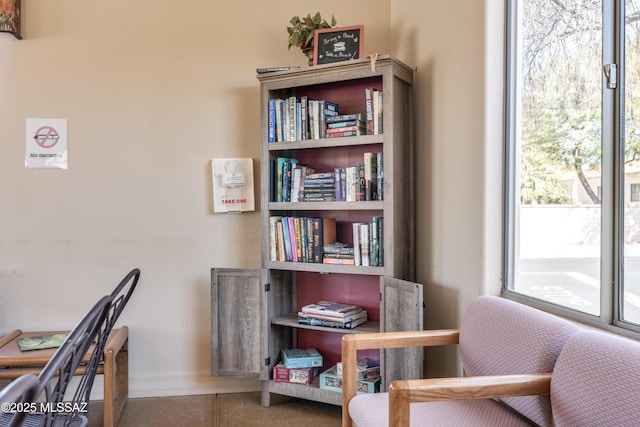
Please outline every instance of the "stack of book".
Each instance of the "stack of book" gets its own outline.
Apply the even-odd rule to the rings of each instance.
[[[303,184],[303,190],[299,192],[299,200],[307,202],[320,201],[335,201],[336,197],[335,176],[334,172],[321,172],[319,173],[311,173],[304,176]]]
[[[368,320],[368,316],[367,311],[360,306],[336,302],[324,301],[320,301],[315,303],[306,305],[298,312],[298,323],[307,325],[328,327],[346,329],[352,329],[364,323]]]
[[[356,114],[349,114],[330,117],[326,117],[326,131],[325,135],[327,138],[357,136],[366,134],[366,122],[362,118],[362,114],[358,113]]]
[[[323,248],[323,264],[355,265],[354,250],[353,245],[335,241],[324,245]]]

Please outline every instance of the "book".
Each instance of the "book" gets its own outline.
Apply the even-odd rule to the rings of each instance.
[[[374,135],[380,134],[380,124],[381,112],[380,114],[382,104],[381,103],[381,94],[383,93],[377,90],[374,90],[372,95],[373,107],[373,131]]]
[[[377,184],[376,188],[377,192],[377,200],[384,200],[383,194],[384,184],[384,156],[382,152],[378,152],[376,156],[376,160],[377,166],[376,170],[377,172]]]
[[[284,101],[278,97],[275,101],[275,122],[276,120],[275,130],[276,142],[280,142],[284,141],[283,126],[284,115],[283,113],[284,105],[283,107]]]
[[[291,244],[290,231],[288,221],[288,217],[283,217],[281,222],[282,226],[283,244],[285,256],[284,262],[285,261],[289,262],[292,261],[292,249]]]
[[[364,89],[365,93],[365,111],[366,133],[368,135],[374,135],[374,118],[373,99],[373,95],[374,87],[367,87]]]
[[[348,130],[350,131],[346,131],[332,132],[327,134],[327,137],[330,138],[346,137],[355,136],[359,136],[364,134],[363,131],[359,130]]]
[[[359,229],[362,223],[352,223],[353,237],[354,257],[355,265],[362,265],[361,257],[360,238],[360,233]]]
[[[380,91],[377,94],[377,98],[378,102],[375,111],[375,113],[377,117],[377,123],[376,128],[377,130],[377,134],[383,134],[383,93],[384,92]]]
[[[323,257],[323,264],[327,264],[348,265],[355,265],[355,259],[351,257],[347,258],[340,258],[326,257],[327,256]]]
[[[342,242],[332,241],[327,243],[323,246],[323,250],[324,254],[332,254],[353,255],[354,253],[354,249],[352,244],[344,243]]]
[[[278,230],[277,225],[281,220],[282,216],[270,216],[269,219],[269,236],[270,260],[274,261],[278,261]]]
[[[296,256],[296,261],[301,262],[303,261],[302,254],[302,229],[301,224],[300,217],[293,217],[293,229],[295,234]]]
[[[288,141],[293,141],[297,140],[296,131],[296,124],[297,110],[296,108],[297,100],[295,96],[290,96],[288,99],[288,105],[289,109],[288,111],[289,115],[288,120],[288,126],[289,132],[288,137]]]
[[[330,316],[323,315],[310,313],[306,313],[301,311],[298,312],[298,319],[301,320],[313,319],[326,320],[334,322],[345,323],[354,321],[363,317],[369,316],[366,310],[361,310],[350,315],[346,316],[342,318],[338,318]]]
[[[18,346],[21,351],[37,350],[41,349],[56,348],[60,346],[64,341],[68,335],[65,332],[60,334],[56,334],[43,336],[25,337],[21,337],[17,339]]]
[[[294,222],[294,217],[290,216],[286,217],[288,226],[288,233],[290,241],[291,255],[291,262],[298,262],[296,242],[296,236]]]
[[[298,322],[299,324],[303,324],[311,326],[318,326],[335,328],[346,329],[352,329],[368,321],[366,314],[359,318],[350,321],[344,322],[313,318],[300,318]]]
[[[283,231],[283,224],[281,220],[276,223],[277,229],[277,260],[282,262],[286,261],[285,249]]]
[[[366,152],[363,154],[364,160],[363,162],[364,166],[365,192],[365,200],[369,201],[373,200],[377,200],[377,184],[378,180],[377,175],[377,153],[370,152]]]
[[[276,202],[276,175],[277,161],[274,157],[269,160],[270,169],[269,180],[269,202]]]
[[[337,233],[337,224],[335,218],[320,218],[316,217],[312,218],[313,230],[312,234],[313,238],[312,262],[317,263],[323,263],[323,258],[325,242],[330,242],[335,241]]]
[[[329,129],[338,129],[350,127],[354,127],[360,130],[366,130],[365,122],[358,120],[348,120],[346,121],[342,121],[327,123],[327,130],[329,133]]]
[[[329,124],[337,123],[339,122],[358,121],[362,123],[365,123],[363,119],[362,120],[362,116],[361,112],[356,114],[349,114],[339,115],[331,117],[327,117],[326,119],[326,123]]]
[[[276,142],[276,114],[275,110],[276,106],[276,99],[271,97],[268,101],[268,142]]]
[[[309,123],[308,100],[308,96],[300,96],[301,112],[301,140],[309,140]]]
[[[258,74],[273,73],[271,72],[287,71],[299,69],[302,67],[298,66],[279,66],[277,67],[261,67],[255,69]]]
[[[360,237],[359,235],[361,266],[370,266],[370,248],[369,223],[364,223],[359,226]]]
[[[351,202],[356,201],[356,184],[358,183],[357,176],[357,171],[355,166],[351,166],[346,168],[346,180],[345,184],[346,188],[345,190],[346,196],[345,198],[347,202]]]
[[[356,188],[356,201],[364,201],[366,192],[366,184],[364,167],[364,163],[357,163],[356,166],[357,176],[358,182]]]
[[[335,193],[335,197],[336,201],[344,201],[344,199],[342,191],[342,169],[344,168],[335,168],[334,171],[334,179]]]
[[[373,217],[370,226],[370,243],[371,241],[370,262],[371,266],[380,266],[379,261],[379,221],[380,217]]]
[[[306,305],[302,307],[301,311],[305,313],[314,314],[319,314],[332,317],[341,318],[363,310],[362,307],[350,304],[337,302],[325,301],[318,301],[318,302]]]
[[[357,126],[344,126],[346,127],[338,128],[330,128],[326,129],[326,133],[329,135],[334,134],[339,134],[343,135],[349,132],[361,132],[364,130]]]

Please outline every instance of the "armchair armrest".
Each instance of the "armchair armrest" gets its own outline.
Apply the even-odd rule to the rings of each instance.
[[[356,376],[357,350],[408,347],[422,347],[458,344],[459,334],[459,329],[409,331],[397,332],[387,332],[363,334],[347,334],[342,337],[342,408],[343,426],[347,427],[351,425],[351,421],[348,411],[348,405],[350,401],[356,394]]]
[[[123,326],[118,329],[113,331],[109,337],[105,345],[104,353],[105,357],[115,357],[123,347],[124,343],[128,338],[128,326]]]
[[[511,397],[533,395],[549,394],[551,374],[547,374],[488,376],[453,378],[446,378],[415,380],[406,380],[394,381],[389,388],[389,426],[409,427],[410,419],[410,402],[424,402]]]

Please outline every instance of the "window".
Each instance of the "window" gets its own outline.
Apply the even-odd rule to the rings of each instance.
[[[640,0],[508,0],[507,119],[505,217],[505,294],[595,324],[640,331],[640,203],[640,181]]]

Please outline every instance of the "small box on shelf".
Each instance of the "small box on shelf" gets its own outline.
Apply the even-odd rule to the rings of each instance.
[[[363,379],[370,379],[380,377],[380,363],[377,361],[370,358],[365,358],[361,359],[358,359],[357,363],[356,374],[356,379],[360,380]],[[337,370],[337,375],[342,376],[342,362],[338,362],[336,366]]]
[[[289,369],[294,368],[308,368],[323,367],[323,356],[314,348],[308,348],[306,349],[285,349],[281,350],[283,363],[285,367]]]
[[[342,377],[337,374],[337,366],[333,366],[320,374],[319,383],[320,388],[326,390],[338,392],[342,392]],[[356,389],[358,393],[376,393],[380,391],[381,376],[379,377],[368,378],[357,381]]]
[[[318,373],[318,368],[294,368],[288,369],[282,362],[274,367],[273,374],[273,380],[279,382],[285,382],[303,384],[310,384],[317,375]]]

